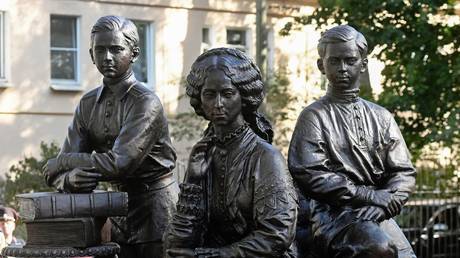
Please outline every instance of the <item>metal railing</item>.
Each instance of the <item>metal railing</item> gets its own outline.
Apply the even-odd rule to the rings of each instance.
[[[444,179],[441,178],[429,181],[423,174],[417,180],[417,186],[418,190],[413,193],[410,199],[403,208],[401,214],[395,218],[401,228],[412,246],[418,258],[432,258],[436,257],[451,258],[460,258],[460,188],[457,184],[453,184],[449,187],[439,187]]]

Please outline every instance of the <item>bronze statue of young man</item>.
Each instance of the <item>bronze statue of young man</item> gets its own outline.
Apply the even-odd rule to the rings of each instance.
[[[327,77],[329,84],[326,95],[303,110],[298,120],[290,146],[288,161],[290,171],[296,183],[309,202],[308,218],[298,218],[311,221],[311,234],[315,243],[314,248],[319,257],[415,257],[411,247],[400,229],[392,218],[398,214],[415,186],[415,170],[411,163],[409,153],[399,129],[390,112],[375,104],[359,98],[359,76],[367,69],[367,43],[363,35],[348,25],[341,25],[326,31],[322,36],[318,45],[319,59],[317,63],[320,70]]]
[[[57,158],[49,160],[43,169],[48,183],[65,192],[85,192],[92,191],[100,180],[111,181],[122,191],[129,192],[128,214],[125,222],[113,221],[112,225],[116,228],[115,232],[123,232],[126,242],[121,242],[121,257],[162,257],[162,239],[163,233],[175,208],[178,190],[172,174],[175,164],[176,156],[169,137],[167,121],[160,101],[156,95],[136,80],[132,70],[132,65],[138,57],[139,53],[137,28],[130,20],[116,16],[107,16],[99,18],[92,29],[90,55],[99,72],[104,76],[102,85],[85,94],[81,99],[76,109],[73,120],[69,128],[67,137]]]

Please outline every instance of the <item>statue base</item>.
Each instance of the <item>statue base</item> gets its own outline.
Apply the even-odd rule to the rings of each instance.
[[[97,246],[80,249],[71,247],[34,247],[30,246],[20,247],[5,247],[2,251],[1,255],[8,257],[50,257],[54,258],[61,257],[80,257],[84,256],[105,257],[115,257],[115,255],[119,253],[120,247],[118,244],[110,242]]]

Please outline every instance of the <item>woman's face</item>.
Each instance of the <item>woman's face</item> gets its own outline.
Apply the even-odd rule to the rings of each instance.
[[[215,126],[230,126],[234,125],[236,121],[242,121],[242,102],[240,92],[232,83],[230,78],[222,71],[218,69],[213,69],[208,72],[203,88],[202,86],[200,97],[201,99],[201,105],[206,118],[210,120]]]

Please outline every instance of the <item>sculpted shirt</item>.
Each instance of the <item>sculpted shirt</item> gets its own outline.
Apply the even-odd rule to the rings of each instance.
[[[347,209],[351,209],[351,204],[359,197],[358,186],[362,186],[372,189],[388,189],[397,191],[397,195],[404,203],[415,186],[415,170],[411,163],[409,153],[399,129],[391,114],[386,109],[358,97],[356,92],[341,93],[330,89],[327,95],[305,108],[298,119],[290,146],[288,161],[290,171],[302,192],[307,196],[314,199],[312,204],[313,214],[313,230],[318,232],[335,234],[354,220],[354,216],[346,216]]]
[[[166,235],[168,248],[227,248],[229,257],[290,257],[294,255],[291,246],[295,233],[295,227],[297,214],[296,205],[296,198],[291,179],[282,156],[274,147],[257,136],[250,128],[246,128],[241,134],[228,142],[216,144],[210,151],[211,167],[200,186],[185,183],[181,185],[181,192],[178,204],[178,212],[173,218],[169,231]]]
[[[93,167],[105,177],[113,179],[122,184],[145,182],[155,182],[171,172],[175,165],[176,155],[170,141],[167,121],[160,101],[156,95],[137,81],[133,74],[113,85],[103,85],[85,94],[77,107],[65,141],[60,153],[88,153],[82,157],[90,162],[89,166]],[[55,179],[54,184],[59,189],[64,189],[63,175]]]
[[[129,243],[140,243],[159,240],[162,236],[167,223],[175,207],[176,193],[166,195],[167,190],[157,191],[171,185],[174,181],[172,170],[175,165],[176,155],[170,141],[167,121],[160,101],[156,95],[137,81],[132,73],[118,83],[111,85],[103,85],[85,94],[81,99],[77,107],[60,155],[69,155],[73,158],[78,159],[82,167],[93,167],[108,180],[117,185],[121,190],[129,193],[127,224],[119,226],[126,229],[125,235]],[[59,190],[66,191],[66,170],[54,177],[49,182]]]

